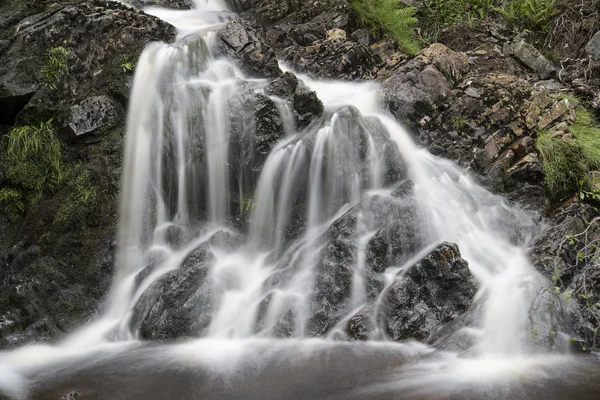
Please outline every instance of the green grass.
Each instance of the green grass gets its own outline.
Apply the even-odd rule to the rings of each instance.
[[[589,111],[579,107],[576,113],[576,120],[569,128],[569,133],[573,136],[573,140],[568,142],[559,137],[553,137],[547,132],[543,131],[538,134],[536,145],[545,173],[545,183],[552,195],[556,197],[575,192],[585,187],[585,179],[590,171],[600,169],[600,126]]]
[[[504,18],[515,25],[521,26],[527,29],[534,31],[547,32],[551,18],[557,13],[556,4],[557,0],[509,0],[496,9]]]
[[[545,183],[550,192],[557,196],[563,193],[576,190],[576,185],[582,174],[581,169],[583,162],[582,156],[579,148],[573,143],[569,143],[565,141],[560,137],[552,137],[547,131],[543,131],[538,134],[536,145],[545,174]]]
[[[59,46],[49,50],[48,55],[48,60],[42,69],[43,80],[46,88],[53,89],[57,89],[59,83],[63,76],[68,71],[68,61],[70,52],[66,47]]]
[[[575,123],[570,127],[569,131],[574,137],[576,143],[580,148],[586,163],[586,167],[591,170],[595,170],[600,169],[600,126],[589,111],[582,109],[577,110]]]
[[[408,54],[416,54],[419,50],[419,46],[415,36],[416,29],[418,24],[418,19],[416,18],[417,8],[413,7],[406,7],[400,8],[398,0],[352,0],[351,5],[356,14],[359,24],[367,28],[376,36],[383,35],[387,35],[394,39],[400,48]]]
[[[39,201],[45,190],[56,190],[62,183],[68,173],[68,169],[62,161],[62,147],[61,143],[54,133],[51,126],[52,120],[35,126],[24,126],[15,128],[3,137],[0,147],[2,156],[0,167],[5,175],[0,183],[0,207],[6,211],[12,216],[17,216],[23,213],[25,209]]]

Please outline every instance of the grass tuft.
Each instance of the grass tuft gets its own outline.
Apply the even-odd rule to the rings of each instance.
[[[589,111],[579,107],[576,114],[576,120],[569,128],[569,132],[573,138],[569,143],[561,137],[554,137],[546,132],[540,132],[536,141],[536,145],[546,176],[545,181],[546,185],[555,198],[578,190],[585,186],[585,180],[589,172],[600,169],[600,126]]]
[[[49,49],[48,56],[48,60],[46,64],[42,69],[42,73],[45,87],[51,89],[57,89],[59,83],[64,74],[67,72],[70,52],[67,48],[61,46]]]
[[[59,187],[68,173],[68,169],[62,162],[62,147],[61,143],[54,133],[51,126],[52,120],[36,126],[24,126],[15,128],[3,137],[0,147],[2,156],[0,167],[4,172],[4,177],[0,186],[0,206],[12,216],[17,216],[23,213],[26,208],[34,204],[39,200],[46,189],[53,191]]]
[[[408,54],[416,54],[419,50],[419,46],[415,36],[418,20],[416,16],[417,8],[413,7],[408,7],[400,8],[398,0],[352,0],[351,5],[357,15],[358,21],[361,25],[367,27],[374,35],[381,35],[385,34],[393,38],[401,49]]]

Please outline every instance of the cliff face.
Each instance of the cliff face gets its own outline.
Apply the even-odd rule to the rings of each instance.
[[[25,341],[55,338],[93,316],[109,285],[112,269],[125,118],[125,114],[136,61],[146,44],[152,41],[173,41],[176,29],[164,22],[115,2],[105,1],[79,2],[75,1],[32,2],[5,2],[0,10],[2,31],[0,43],[0,131],[3,135],[11,133],[15,127],[25,127],[27,136],[43,141],[45,135],[59,139],[60,150],[52,160],[32,153],[29,159],[10,158],[5,140],[0,178],[2,190],[12,190],[16,197],[3,197],[2,234],[2,267],[0,271],[0,346],[4,347]],[[19,161],[43,170],[56,172],[34,182],[31,170],[24,170],[21,177]]]
[[[581,335],[588,348],[595,345],[596,314],[589,300],[598,297],[596,253],[576,250],[598,240],[597,225],[588,231],[594,236],[585,243],[574,241],[570,251],[565,250],[563,237],[583,233],[598,212],[592,205],[577,204],[576,186],[550,192],[537,138],[546,131],[568,142],[571,128],[577,121],[577,113],[585,106],[591,109],[597,104],[599,69],[595,63],[584,69],[582,60],[554,64],[527,42],[528,38],[488,22],[474,27],[452,26],[440,35],[440,42],[426,47],[413,57],[402,52],[394,41],[364,29],[347,0],[304,1],[234,0],[230,3],[241,15],[225,26],[218,39],[217,50],[235,60],[251,76],[272,78],[273,93],[290,101],[298,126],[305,126],[323,113],[321,102],[291,74],[283,74],[277,64],[279,60],[312,77],[348,80],[377,79],[382,83],[382,100],[395,118],[410,128],[416,138],[433,153],[453,160],[471,171],[486,186],[541,218],[548,218],[551,229],[538,240],[532,253],[536,266],[554,282],[548,290],[562,302],[569,292],[578,294],[584,287],[587,295],[571,300],[571,320],[548,323],[539,334],[549,341],[556,325],[566,323]],[[31,184],[16,173],[18,167],[4,150],[0,171],[0,188],[4,188],[0,218],[0,348],[35,340],[55,339],[93,316],[109,286],[113,259],[125,117],[136,61],[146,44],[152,41],[174,41],[175,28],[138,10],[110,1],[7,1],[0,7],[0,135],[7,135],[22,126],[37,132],[43,128],[60,141],[60,166],[54,179],[44,178]],[[179,337],[186,334],[170,326],[168,335],[161,331],[170,311],[143,326],[148,337]],[[134,7],[156,5],[189,8],[190,1],[136,1]],[[389,324],[400,339],[402,315],[392,297],[389,308],[396,314]],[[272,113],[264,112],[256,116],[269,132],[279,126]],[[358,313],[352,321],[358,339],[369,329]],[[344,220],[335,232],[327,232],[344,248]],[[330,315],[317,314],[315,333],[330,322]],[[373,263],[395,250],[373,248]],[[341,301],[335,293],[325,293],[323,302],[337,306]],[[461,297],[456,313],[465,311],[471,301]],[[331,265],[339,265],[339,253],[333,248]],[[462,288],[472,296],[471,284],[465,276]],[[262,109],[275,106],[264,99],[257,99]],[[48,167],[48,159],[36,156],[41,168]],[[459,252],[452,247],[456,265],[462,265]],[[562,95],[566,92],[578,93],[580,101]],[[175,284],[189,281],[173,275]],[[425,300],[433,309],[435,300]],[[344,281],[344,270],[336,278]]]

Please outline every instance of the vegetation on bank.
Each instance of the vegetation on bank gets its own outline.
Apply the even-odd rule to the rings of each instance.
[[[569,128],[569,133],[571,137],[566,140],[561,136],[557,136],[545,131],[540,132],[536,141],[536,145],[545,174],[545,182],[552,195],[556,198],[560,198],[564,194],[579,191],[581,200],[595,200],[600,194],[588,179],[590,171],[600,170],[600,126],[589,111],[581,107],[576,110],[576,120]]]
[[[23,214],[26,209],[38,202],[45,190],[54,191],[61,185],[67,174],[67,170],[62,160],[62,146],[60,141],[55,135],[51,127],[52,120],[33,126],[24,126],[15,128],[3,137],[0,147],[2,156],[0,167],[4,174],[0,188],[0,207],[12,217],[17,217]]]
[[[418,22],[416,15],[418,11],[416,7],[407,7],[399,8],[397,0],[355,0],[350,3],[358,18],[359,23],[363,26],[368,27],[372,33],[379,36],[384,34],[388,35],[395,40],[399,47],[408,54],[415,54],[419,49],[419,45],[416,39],[415,34]]]
[[[387,35],[395,40],[400,48],[409,54],[415,54],[419,49],[419,42],[427,44],[436,41],[441,30],[448,26],[460,22],[465,22],[472,25],[491,16],[501,18],[511,27],[546,33],[551,19],[557,12],[557,0],[426,0],[424,8],[420,9],[410,6],[406,6],[396,0],[354,0],[350,3],[355,12],[359,24],[367,28],[376,36]]]
[[[65,162],[63,153],[62,144],[52,128],[52,120],[35,125],[30,125],[14,128],[2,138],[0,145],[0,153],[2,157],[0,161],[0,209],[8,214],[11,218],[16,219],[23,215],[29,208],[35,205],[41,200],[45,193],[55,193],[64,188],[68,188],[69,196],[56,217],[57,221],[65,220],[71,210],[77,206],[84,206],[94,199],[96,194],[95,189],[91,183],[87,171],[81,164],[71,165]]]
[[[68,61],[70,54],[70,50],[64,47],[61,46],[55,47],[49,50],[48,55],[48,60],[42,69],[42,73],[45,86],[50,89],[56,89],[61,79],[68,69]]]

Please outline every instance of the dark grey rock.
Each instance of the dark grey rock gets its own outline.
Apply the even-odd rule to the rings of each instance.
[[[217,55],[227,57],[237,61],[241,69],[253,77],[266,78],[275,78],[283,73],[278,66],[277,58],[272,48],[265,43],[258,29],[252,26],[248,21],[237,19],[228,23],[219,31],[217,40],[216,49]]]
[[[298,80],[296,76],[290,72],[286,72],[276,79],[272,80],[267,89],[267,93],[281,98],[287,100],[289,107],[293,112],[296,125],[298,129],[304,128],[323,115],[324,108],[323,104],[314,91],[310,91],[301,80]]]
[[[459,250],[456,245],[448,243],[442,243],[427,256],[408,270],[401,280],[388,289],[383,298],[383,310],[386,328],[389,334],[394,340],[407,339],[426,340],[437,331],[457,318],[469,308],[477,289],[466,261],[461,258]]]
[[[65,137],[67,141],[90,140],[90,137],[104,132],[120,124],[124,119],[124,112],[120,104],[110,97],[105,96],[96,96],[88,98],[67,110],[58,120],[60,125],[59,130]]]
[[[451,88],[449,83],[442,73],[432,66],[420,70],[417,68],[404,70],[394,74],[382,84],[382,91],[385,105],[396,118],[401,121],[406,122],[417,119],[430,113],[436,108],[438,103],[447,95]]]
[[[208,278],[212,256],[208,246],[204,244],[192,252],[178,269],[168,273],[161,277],[150,287],[146,290],[136,305],[132,319],[131,326],[133,330],[139,330],[141,337],[145,339],[171,339],[201,336],[202,332],[211,322],[213,283]]]
[[[528,67],[539,75],[542,79],[546,79],[556,73],[556,67],[534,47],[524,40],[521,40],[517,42],[506,44],[503,52],[508,55],[512,55],[515,57]]]

